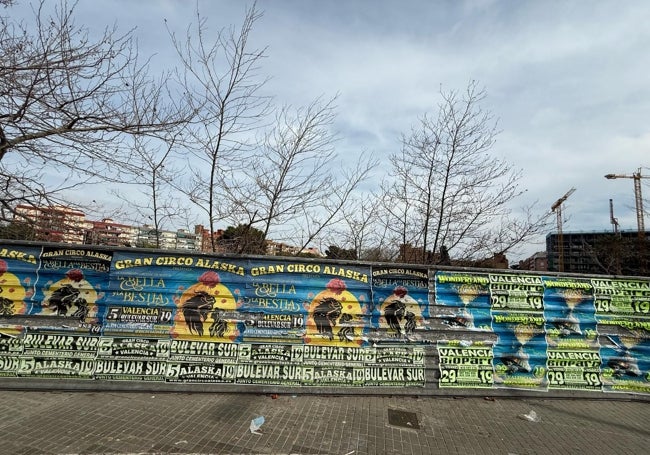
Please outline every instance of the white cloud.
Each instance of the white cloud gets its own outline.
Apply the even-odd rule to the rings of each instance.
[[[426,112],[434,112],[440,90],[463,89],[471,78],[486,86],[488,96],[484,106],[499,118],[502,132],[493,150],[523,169],[527,199],[549,205],[573,186],[578,189],[567,202],[567,228],[574,230],[609,229],[609,198],[613,198],[621,226],[634,229],[632,181],[606,181],[602,175],[612,172],[632,173],[640,166],[650,167],[650,86],[647,82],[650,71],[650,26],[650,1],[571,1],[555,2],[533,1],[353,1],[260,0],[257,5],[265,13],[253,32],[253,42],[259,47],[269,46],[262,72],[273,77],[267,88],[279,102],[303,106],[319,96],[329,97],[339,93],[337,127],[342,138],[336,146],[340,154],[349,156],[368,149],[384,160],[399,147],[399,137]],[[81,0],[78,6],[81,19],[95,28],[116,22],[123,30],[136,26],[143,54],[156,53],[155,65],[171,65],[171,49],[162,19],[181,35],[193,16],[195,1],[151,0],[146,2]],[[214,30],[241,22],[246,2],[200,0],[199,6]]]

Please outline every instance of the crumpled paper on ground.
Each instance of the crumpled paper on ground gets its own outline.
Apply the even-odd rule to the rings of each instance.
[[[532,410],[527,414],[525,414],[519,415],[519,418],[533,422],[540,422],[541,418],[538,416],[534,410]]]
[[[263,416],[259,416],[252,420],[251,421],[249,429],[252,434],[262,435],[263,433],[259,431],[259,430],[265,421],[265,419]]]

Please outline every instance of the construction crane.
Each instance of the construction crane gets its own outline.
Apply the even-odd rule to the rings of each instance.
[[[606,174],[605,179],[629,178],[634,180],[634,185],[636,209],[638,231],[638,235],[641,240],[643,240],[645,236],[643,202],[641,190],[641,178],[650,178],[650,176],[645,176],[641,174],[641,168],[639,168],[637,172],[630,175],[618,174]]]
[[[562,220],[562,205],[566,200],[569,196],[575,192],[575,188],[571,188],[567,193],[556,201],[551,207],[551,212],[556,212],[557,218],[558,240],[557,239],[558,247],[558,271],[563,273],[564,269],[564,245],[563,241]]]
[[[613,201],[610,197],[609,201],[610,211],[610,221],[613,227],[613,231],[618,237],[619,233],[619,226],[618,219],[614,217]]]

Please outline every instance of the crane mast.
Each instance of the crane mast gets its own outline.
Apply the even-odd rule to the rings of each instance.
[[[558,271],[563,273],[564,269],[564,250],[563,235],[562,226],[563,222],[562,217],[562,205],[566,200],[569,196],[575,192],[575,188],[571,188],[567,193],[556,201],[551,207],[551,211],[556,213],[557,217],[557,223],[558,235],[557,239],[558,253]]]
[[[642,175],[641,172],[641,167],[635,172],[630,175],[624,174],[605,174],[606,179],[628,178],[634,180],[635,203],[636,215],[637,219],[638,235],[641,240],[643,240],[645,236],[643,199],[641,189],[641,179],[646,178],[650,178],[650,176]]]

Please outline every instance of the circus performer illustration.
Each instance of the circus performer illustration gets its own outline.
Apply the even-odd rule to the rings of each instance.
[[[221,283],[220,275],[213,271],[206,271],[198,278],[198,282],[185,290],[177,301],[179,311],[173,333],[178,336],[186,336],[192,338],[229,339],[236,334],[236,326],[226,319],[226,312],[236,310],[236,300],[228,288]]]
[[[95,316],[97,312],[96,302],[98,299],[98,294],[91,283],[86,280],[82,271],[78,269],[71,269],[66,273],[64,278],[51,284],[44,292],[44,296],[41,314],[48,315],[69,316],[84,321],[89,317]]]
[[[306,338],[306,342],[329,342],[342,345],[360,344],[360,333],[361,329],[357,321],[362,312],[359,302],[355,296],[347,290],[345,282],[337,277],[328,282],[325,290],[316,295],[309,306]]]

